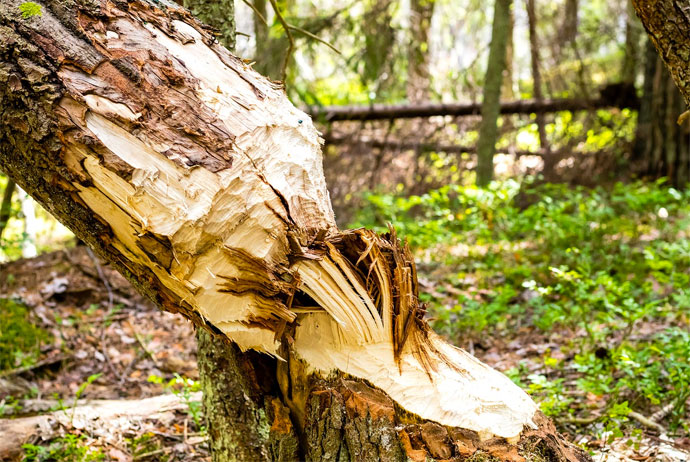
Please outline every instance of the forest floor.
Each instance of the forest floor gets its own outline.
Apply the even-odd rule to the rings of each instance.
[[[559,198],[558,191],[531,200],[529,205],[513,206],[519,196],[502,190],[486,193],[461,189],[415,199],[370,198],[375,222],[390,221],[410,237],[419,259],[420,284],[436,329],[483,361],[504,372],[531,393],[543,409],[572,440],[591,451],[597,462],[662,461],[690,461],[688,428],[690,291],[687,296],[690,250],[688,198],[658,187],[593,197],[591,192],[570,192]],[[117,272],[99,263],[85,247],[78,247],[0,266],[0,390],[0,459],[37,461],[42,460],[185,461],[210,460],[199,400],[193,326],[179,316],[161,312],[137,294]],[[35,434],[24,433],[25,447],[15,445],[13,455],[1,451],[10,434],[3,423],[48,415]],[[391,215],[389,200],[398,201],[396,210],[407,210],[411,216]],[[101,400],[136,400],[136,406],[107,402]],[[456,224],[458,210],[465,214],[463,225]],[[116,418],[112,408],[130,410]],[[155,413],[149,406],[162,406]]]

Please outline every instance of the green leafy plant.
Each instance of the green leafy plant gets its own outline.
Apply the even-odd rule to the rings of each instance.
[[[72,422],[74,418],[76,407],[78,401],[89,386],[97,379],[102,376],[102,373],[98,373],[89,376],[85,382],[80,385],[78,389],[75,393],[75,397],[74,397],[71,409],[71,417],[70,422]]]
[[[176,372],[173,378],[166,382],[162,377],[154,375],[149,376],[148,381],[162,386],[181,398],[187,406],[188,413],[200,433],[206,433],[207,429],[203,422],[203,417],[202,402],[194,400],[192,394],[201,390],[200,382],[191,379],[183,377]]]
[[[28,19],[35,16],[42,16],[42,8],[39,4],[32,2],[25,2],[19,5],[19,9],[24,19]]]
[[[21,447],[24,449],[24,462],[46,462],[50,461],[71,462],[96,462],[105,460],[105,455],[101,449],[88,446],[86,439],[83,435],[68,434],[63,437],[57,438],[53,440],[46,446],[30,444],[26,444]]]

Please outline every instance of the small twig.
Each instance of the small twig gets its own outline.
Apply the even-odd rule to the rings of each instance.
[[[673,409],[674,408],[674,404],[673,403],[669,403],[658,411],[653,414],[650,418],[650,420],[657,423],[664,419]]]
[[[173,434],[156,431],[149,432],[160,437],[175,440],[181,441],[184,439],[184,435]],[[187,436],[188,438],[192,438],[202,436],[206,436],[206,433],[201,432],[197,432],[189,433],[188,431]]]
[[[203,443],[207,442],[209,438],[207,437],[209,436],[205,436],[205,437],[197,439],[197,440],[190,439],[190,440],[186,442],[186,444],[192,446]]]
[[[335,46],[314,34],[298,26],[293,25],[283,21],[280,22],[284,28],[290,29],[303,34],[327,46],[337,53],[342,54]],[[267,20],[255,6],[248,0],[242,0],[245,4],[251,8],[256,15],[263,23],[267,27],[269,27]],[[272,5],[277,14],[279,21],[281,17],[278,12],[277,7],[272,1]],[[236,32],[236,34],[249,36],[250,35],[239,32]]]
[[[108,295],[108,311],[112,310],[113,300],[113,293],[109,282],[106,277],[98,260],[91,249],[87,245],[86,251],[89,256],[94,264],[97,271],[99,277],[103,283],[107,291]]]
[[[279,8],[277,5],[276,0],[269,0],[273,8],[277,18],[283,27],[285,31],[289,44],[283,64],[281,70],[281,74],[283,83],[285,86],[286,80],[287,67],[293,51],[295,44],[294,39],[292,35],[290,25],[286,21],[281,13]]]
[[[0,378],[4,378],[7,377],[21,374],[50,365],[63,361],[70,357],[67,355],[59,355],[54,357],[43,360],[31,365],[9,370],[4,371],[0,372]]]
[[[124,313],[120,313],[112,315],[107,315],[97,318],[86,321],[90,324],[105,323],[111,323],[115,321],[121,321],[126,319],[130,317],[130,313],[126,312],[122,312]]]
[[[322,39],[316,35],[300,27],[289,24],[288,23],[288,27],[293,30],[301,33],[327,46],[338,54],[342,54],[335,46],[328,42]]]
[[[140,361],[141,357],[138,355],[133,358],[125,368],[122,374],[122,378],[121,378],[119,383],[122,384],[129,379],[129,376],[131,372],[136,365]]]
[[[163,453],[167,453],[167,448],[163,448],[134,456],[132,460],[139,460]]]
[[[143,350],[152,360],[155,366],[159,369],[161,369],[161,366],[154,353],[148,349],[148,347],[139,333],[131,323],[127,320],[127,325],[129,326],[133,333],[137,341]]]
[[[646,417],[639,413],[631,410],[626,416],[635,420],[646,427],[657,431],[661,434],[665,434],[666,430],[663,426],[659,424],[652,419]],[[580,425],[588,425],[593,423],[605,415],[603,413],[584,418],[569,416],[567,418],[559,419],[569,423]]]
[[[563,420],[568,423],[579,425],[588,425],[593,423],[602,417],[602,415],[596,415],[585,418],[575,417],[569,416],[568,418],[562,419],[559,418],[559,420]]]
[[[635,411],[632,411],[627,414],[628,417],[632,418],[637,421],[644,426],[648,428],[653,429],[657,431],[661,434],[665,434],[666,430],[663,426],[656,422]]]
[[[253,3],[248,0],[241,0],[248,6],[249,6],[262,22],[268,27],[269,27],[269,25],[266,19],[261,13],[253,4]]]

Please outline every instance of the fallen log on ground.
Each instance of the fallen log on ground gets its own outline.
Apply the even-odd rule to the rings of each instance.
[[[322,107],[312,106],[305,110],[315,119],[326,122],[346,121],[351,120],[361,121],[421,118],[440,116],[481,116],[481,103],[425,103],[423,104],[407,104],[393,105],[375,104],[368,106],[326,106]],[[639,103],[636,99],[619,101],[605,98],[591,99],[564,99],[522,100],[502,102],[500,106],[500,114],[507,115],[515,114],[550,113],[562,111],[592,111],[597,109],[616,108],[623,108],[638,109]]]
[[[173,394],[169,394],[138,400],[99,400],[90,402],[80,401],[76,403],[69,402],[63,403],[67,408],[46,414],[10,419],[0,419],[0,460],[4,460],[21,452],[23,444],[39,439],[45,441],[52,439],[60,435],[62,431],[70,431],[76,428],[97,435],[114,431],[113,427],[119,424],[134,426],[137,420],[156,420],[162,418],[164,414],[173,411],[185,411],[190,401],[201,401],[201,392],[191,393],[187,400]],[[58,402],[44,402],[43,406],[54,405]]]
[[[365,229],[340,231],[335,223],[321,165],[320,139],[308,116],[291,105],[280,86],[262,77],[216,42],[211,33],[185,10],[167,0],[42,0],[42,16],[21,17],[18,0],[0,3],[0,167],[104,259],[110,262],[162,309],[180,313],[217,336],[218,341],[232,341],[243,350],[257,350],[270,359],[243,365],[241,377],[253,391],[245,397],[261,406],[261,414],[240,412],[238,418],[258,429],[237,442],[256,449],[256,460],[424,460],[428,458],[462,460],[479,453],[511,461],[530,459],[537,453],[551,461],[584,461],[588,457],[559,436],[531,399],[506,377],[434,335],[424,319],[425,307],[419,300],[415,264],[406,245],[393,232],[382,236]],[[241,409],[244,403],[224,403]],[[217,380],[236,380],[232,374]]]
[[[383,140],[372,138],[356,138],[339,135],[332,135],[326,134],[324,137],[325,144],[357,146],[364,146],[369,148],[399,151],[442,152],[456,154],[475,154],[477,150],[476,146],[465,146],[453,144],[444,144],[424,141],[390,140]],[[575,155],[582,154],[571,150],[542,150],[534,151],[505,148],[498,148],[495,153],[513,155],[517,157],[530,156],[544,157],[550,155],[555,157],[567,154]],[[366,155],[366,151],[361,153]]]

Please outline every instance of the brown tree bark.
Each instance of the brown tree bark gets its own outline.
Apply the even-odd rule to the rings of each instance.
[[[634,85],[640,67],[640,63],[644,61],[644,56],[641,56],[640,49],[641,38],[643,30],[641,25],[636,16],[632,0],[627,0],[626,16],[625,49],[621,72],[621,81],[629,84]]]
[[[686,2],[679,0],[632,0],[636,12],[674,80],[685,100],[686,104],[690,104],[690,11]]]
[[[533,94],[534,100],[538,103],[544,100],[542,85],[540,67],[539,39],[537,33],[537,18],[536,13],[535,0],[526,0],[526,7],[528,18],[531,64],[533,83]],[[547,150],[549,149],[549,145],[546,133],[545,124],[543,113],[536,113],[536,120],[539,136],[540,148]],[[553,167],[551,160],[546,156],[544,163],[544,173],[547,174],[552,171]]]
[[[410,4],[410,40],[408,46],[408,67],[407,98],[410,103],[416,103],[428,101],[430,93],[429,88],[430,83],[429,68],[429,32],[435,4],[435,0],[412,0]]]
[[[535,452],[552,461],[587,461],[587,457],[564,441],[525,394],[505,377],[436,337],[424,320],[424,306],[419,302],[414,261],[394,232],[382,236],[366,230],[341,231],[336,228],[322,173],[318,135],[307,115],[291,106],[280,86],[266,80],[218,44],[209,31],[185,10],[166,0],[41,0],[42,15],[23,19],[18,8],[22,0],[7,0],[0,7],[0,168],[163,309],[180,313],[214,335],[214,342],[232,341],[240,350],[255,350],[275,359],[246,363],[243,355],[230,358],[219,381],[234,383],[243,394],[216,395],[214,406],[225,404],[239,427],[217,430],[242,446],[232,455],[244,460],[387,460],[466,459],[484,453],[505,461],[530,460]],[[223,350],[211,363],[223,362]]]
[[[8,178],[6,186],[3,193],[2,201],[0,205],[0,240],[11,217],[11,211],[12,199],[15,189],[15,184],[13,180]]]
[[[479,137],[477,145],[477,156],[476,181],[479,186],[487,186],[493,178],[494,168],[494,157],[499,136],[498,125],[498,118],[500,111],[500,99],[504,73],[506,66],[508,35],[510,28],[512,0],[495,0],[491,40],[483,90],[483,99],[481,109],[481,123],[479,129]]]

